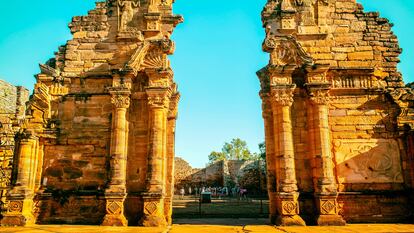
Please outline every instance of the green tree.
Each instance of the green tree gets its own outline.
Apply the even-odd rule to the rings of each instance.
[[[263,143],[259,143],[258,148],[259,146],[259,155],[262,160],[266,160],[266,145],[264,141]]]
[[[234,138],[236,139],[232,139],[230,143],[226,142],[223,146],[221,152],[216,152],[214,151],[210,153],[209,158],[210,163],[212,163],[223,160],[248,160],[253,159],[253,155],[250,151],[247,146],[247,143],[239,138]]]
[[[213,153],[212,151],[208,157],[210,163],[213,163],[219,161],[225,160],[227,159],[225,154],[223,152],[219,152],[213,151]]]

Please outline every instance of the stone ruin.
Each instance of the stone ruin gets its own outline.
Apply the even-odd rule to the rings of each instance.
[[[19,134],[17,158],[14,162],[18,171],[11,190],[8,194],[8,206],[1,221],[1,225],[23,225],[35,223],[99,224],[114,226],[136,225],[151,226],[164,226],[171,223],[173,179],[174,136],[179,96],[168,57],[174,50],[174,44],[170,37],[176,25],[183,21],[182,17],[172,13],[173,0],[109,0],[96,3],[96,8],[88,12],[88,16],[74,17],[69,26],[74,38],[60,47],[55,57],[40,65],[41,73],[37,75],[34,92],[29,102],[23,129]]]
[[[260,82],[267,153],[268,189],[272,222],[281,225],[303,225],[307,224],[330,225],[342,225],[347,222],[407,222],[412,216],[413,160],[412,134],[413,124],[413,91],[405,87],[401,75],[397,70],[398,57],[401,52],[396,36],[391,31],[392,24],[377,13],[365,13],[362,6],[353,0],[269,0],[262,13],[263,24],[267,34],[262,49],[270,54],[269,64],[258,72]]]
[[[7,208],[1,221],[1,225],[49,224],[53,223],[78,224],[165,226],[171,223],[174,159],[174,136],[179,96],[167,56],[174,52],[174,43],[169,39],[173,30],[183,19],[172,12],[173,0],[109,0],[96,3],[96,9],[90,11],[87,16],[74,17],[70,26],[74,38],[60,47],[54,58],[41,65],[41,73],[36,76],[36,83],[17,137],[12,186],[7,195]],[[405,87],[397,67],[400,50],[396,36],[391,32],[392,24],[375,13],[364,13],[361,5],[354,0],[268,0],[262,15],[266,36],[262,49],[270,54],[269,64],[259,71],[267,153],[267,182],[270,201],[270,217],[273,223],[281,225],[342,225],[347,222],[407,222],[412,216],[412,189],[414,185],[413,101],[414,95],[411,89]]]
[[[11,185],[11,181],[15,148],[15,136],[20,130],[25,113],[25,104],[29,98],[29,91],[23,87],[19,86],[14,86],[1,80],[0,81],[0,213],[5,207],[7,191]]]

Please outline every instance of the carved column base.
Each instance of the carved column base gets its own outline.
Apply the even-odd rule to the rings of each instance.
[[[128,222],[124,215],[124,208],[125,194],[121,194],[116,196],[112,195],[110,196],[106,196],[106,214],[101,225],[104,226],[128,226]]]
[[[299,216],[299,212],[298,193],[294,192],[292,193],[277,193],[278,215],[275,221],[276,226],[277,225],[284,226],[305,226],[306,224],[304,220]]]
[[[14,196],[11,194],[8,198],[7,212],[3,215],[3,219],[1,221],[1,226],[24,226],[31,225],[35,224],[35,218],[33,214],[33,195],[27,196]]]
[[[319,212],[319,215],[317,219],[317,224],[320,226],[342,226],[346,225],[346,222],[339,213],[338,204],[336,199],[337,197],[336,195],[328,196],[323,196],[321,195],[316,197],[316,200]]]
[[[148,194],[144,194],[143,198],[144,204],[143,216],[139,223],[139,225],[141,225],[145,227],[165,227],[168,225],[166,219],[164,215],[164,199],[162,194],[158,193],[146,193]]]

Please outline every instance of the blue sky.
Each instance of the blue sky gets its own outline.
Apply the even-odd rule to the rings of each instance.
[[[207,156],[213,150],[219,150],[224,142],[236,137],[246,140],[252,151],[257,151],[257,143],[264,141],[263,124],[261,114],[261,103],[258,96],[259,84],[255,72],[267,64],[268,56],[260,50],[264,34],[261,26],[260,13],[266,0],[176,0],[175,12],[184,16],[185,22],[177,27],[173,37],[177,45],[176,53],[171,58],[173,67],[182,97],[180,104],[176,136],[176,155],[184,158],[196,167],[203,167],[207,162]],[[22,85],[32,89],[35,80],[33,75],[38,73],[38,63],[42,63],[52,56],[57,47],[71,38],[67,25],[74,15],[85,15],[88,10],[94,8],[94,0],[39,0],[37,1],[8,1],[0,15],[0,78],[17,85]],[[414,46],[410,39],[414,37],[411,27],[414,22],[414,0],[359,0],[367,11],[380,11],[381,16],[389,18],[395,24],[394,31],[397,35],[404,50],[401,59],[400,69],[403,73],[406,82],[414,82],[414,69],[410,66],[414,60]]]

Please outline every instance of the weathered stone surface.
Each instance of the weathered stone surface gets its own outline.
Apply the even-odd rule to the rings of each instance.
[[[41,73],[36,76],[37,81],[28,108],[17,152],[15,185],[8,195],[8,203],[23,202],[22,208],[6,212],[1,222],[5,225],[24,225],[30,223],[87,223],[118,226],[133,225],[171,225],[171,202],[173,189],[174,135],[179,95],[167,56],[174,52],[174,43],[170,37],[176,25],[182,21],[182,17],[172,14],[172,1],[145,1],[111,0],[97,2],[96,7],[85,16],[74,17],[69,26],[74,38],[58,49],[56,56],[40,66]],[[17,109],[15,104],[3,109],[8,110]],[[155,208],[147,208],[156,202]],[[146,222],[156,218],[157,222]]]
[[[26,103],[29,97],[29,93],[27,89],[19,86],[14,86],[4,81],[0,80],[0,215],[2,211],[4,211],[6,200],[6,194],[11,185],[12,167],[15,148],[15,135],[20,130],[23,117],[25,116]]]
[[[403,85],[401,74],[397,70],[398,57],[401,52],[396,36],[391,31],[392,24],[377,13],[365,13],[361,5],[352,0],[302,1],[281,1],[269,0],[262,14],[266,34],[263,49],[271,54],[269,64],[257,73],[261,82],[261,97],[263,101],[263,114],[265,126],[271,219],[275,220],[289,217],[288,213],[279,207],[278,200],[281,196],[299,209],[294,214],[300,214],[320,225],[344,225],[343,219],[358,222],[357,215],[364,216],[362,221],[405,221],[410,212],[404,206],[409,200],[407,193],[413,186],[413,166],[406,163],[412,163],[413,149],[412,139],[413,131],[413,91]],[[365,200],[381,211],[367,211],[356,192],[366,194]],[[380,194],[395,197],[395,206],[391,208],[383,201],[387,198]],[[298,203],[294,197],[299,193],[313,193],[313,197],[303,197]]]

